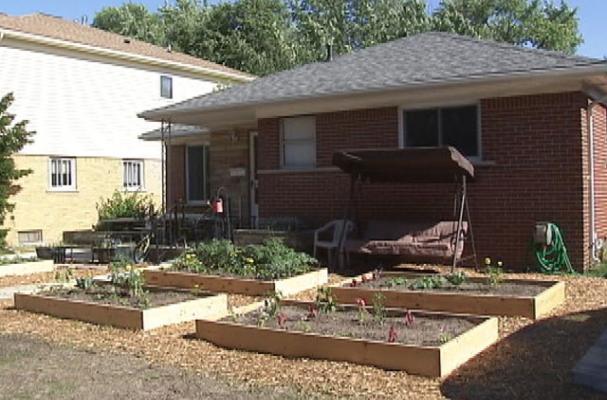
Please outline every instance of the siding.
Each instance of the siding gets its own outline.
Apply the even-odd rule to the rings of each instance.
[[[208,81],[175,74],[165,70],[154,70],[144,66],[103,62],[93,59],[86,59],[76,53],[56,53],[44,48],[22,47],[17,43],[5,40],[0,43],[0,95],[10,92],[14,93],[16,100],[11,110],[20,119],[29,119],[29,127],[37,132],[33,144],[27,146],[21,153],[31,155],[62,155],[94,157],[94,156],[124,158],[160,158],[160,147],[158,143],[140,141],[137,136],[143,132],[158,128],[159,124],[145,121],[137,117],[137,113],[152,108],[159,107],[211,91],[215,84]],[[160,77],[163,73],[173,77],[173,99],[160,98]]]

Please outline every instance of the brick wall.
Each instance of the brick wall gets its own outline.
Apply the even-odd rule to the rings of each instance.
[[[76,191],[49,191],[49,156],[14,155],[15,166],[20,169],[31,169],[32,173],[18,180],[17,183],[22,189],[9,200],[16,205],[14,210],[6,216],[3,228],[9,229],[7,241],[10,246],[18,246],[18,231],[42,230],[43,241],[48,244],[59,243],[62,239],[62,231],[89,229],[98,221],[97,203],[111,196],[115,190],[123,191],[123,159],[98,157],[76,157]],[[144,159],[144,172],[145,194],[150,196],[158,206],[161,202],[161,160]]]
[[[553,94],[481,100],[482,150],[485,164],[477,166],[477,178],[470,185],[470,205],[479,256],[500,259],[510,268],[521,269],[533,265],[529,248],[534,221],[554,221],[562,228],[572,261],[578,269],[589,260],[585,244],[583,161],[583,111],[588,99],[581,93]],[[261,119],[258,124],[260,169],[264,170],[259,177],[260,217],[301,217],[316,225],[341,216],[348,196],[349,180],[344,174],[330,169],[312,172],[277,172],[279,164],[279,125],[277,119]],[[321,114],[317,115],[317,167],[330,167],[332,153],[338,149],[373,147],[394,147],[398,145],[398,108],[374,109]],[[387,218],[409,220],[435,218],[451,219],[453,185],[422,184],[418,185],[364,185],[357,206],[359,220]]]
[[[186,145],[173,145],[169,147],[171,168],[168,168],[167,197],[167,209],[170,209],[178,202],[184,201],[186,197],[185,172],[185,157]]]

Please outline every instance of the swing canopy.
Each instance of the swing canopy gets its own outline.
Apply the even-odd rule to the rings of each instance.
[[[333,164],[354,178],[373,183],[446,183],[453,182],[455,176],[464,176],[474,178],[474,168],[470,161],[457,150],[450,146],[445,147],[422,147],[402,149],[374,149],[346,150],[334,153],[333,158]]]
[[[412,183],[416,184],[431,183],[458,183],[454,199],[454,219],[447,221],[367,221],[366,226],[357,226],[357,237],[344,237],[342,248],[346,255],[353,253],[408,256],[417,259],[451,259],[454,268],[463,254],[464,239],[471,230],[470,221],[466,198],[466,180],[474,177],[474,166],[459,151],[451,146],[435,148],[378,149],[345,150],[333,154],[333,164],[351,176],[350,200],[346,208],[346,219],[349,218],[350,204],[353,200],[355,182],[382,183]],[[474,259],[476,265],[476,255],[473,236],[471,238]]]

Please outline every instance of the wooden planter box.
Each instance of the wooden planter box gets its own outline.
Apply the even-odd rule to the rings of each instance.
[[[375,289],[356,287],[347,287],[351,280],[330,287],[336,302],[354,304],[359,297],[370,303],[376,293],[381,293],[385,298],[385,304],[389,307],[395,307],[480,315],[509,316],[520,316],[535,319],[541,318],[565,300],[565,282],[553,281],[544,281],[517,279],[504,279],[504,283],[517,283],[541,286],[545,290],[534,296],[514,296],[495,294],[482,294],[458,292],[442,292],[427,290],[407,290]],[[424,276],[420,274],[409,274],[385,272],[382,276],[395,277],[416,278]],[[469,278],[467,280],[481,282],[486,280],[482,278]],[[354,278],[360,283],[362,276]]]
[[[271,281],[267,281],[211,275],[173,271],[151,270],[150,269],[144,270],[144,279],[150,285],[163,287],[192,288],[197,287],[203,290],[214,292],[230,293],[257,296],[262,296],[271,293],[279,292],[283,295],[287,296],[328,283],[328,272],[326,268],[318,270],[289,278]]]
[[[52,260],[40,260],[38,261],[33,261],[9,264],[0,265],[0,277],[8,276],[21,275],[27,275],[37,273],[50,272],[54,271],[54,265]]]
[[[201,318],[218,319],[227,316],[227,296],[223,294],[210,296],[178,303],[141,310],[136,308],[65,299],[43,295],[14,293],[14,305],[16,309],[45,314],[61,318],[78,320],[103,325],[108,325],[116,327],[137,330],[149,330],[168,325],[190,321]]]
[[[495,317],[460,316],[478,323],[475,327],[439,346],[420,346],[386,342],[290,331],[260,327],[222,321],[196,320],[196,337],[226,348],[259,352],[289,357],[301,357],[326,360],[351,362],[357,364],[368,365],[390,370],[403,370],[407,373],[432,377],[443,377],[497,341],[498,337],[498,323]],[[417,315],[437,315],[452,317],[457,315],[422,312],[416,312]],[[306,305],[310,303],[286,302],[285,303]]]

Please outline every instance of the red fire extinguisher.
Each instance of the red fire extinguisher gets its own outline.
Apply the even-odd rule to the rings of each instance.
[[[212,204],[212,208],[213,212],[219,214],[223,213],[223,201],[221,197],[219,197],[214,200]]]

